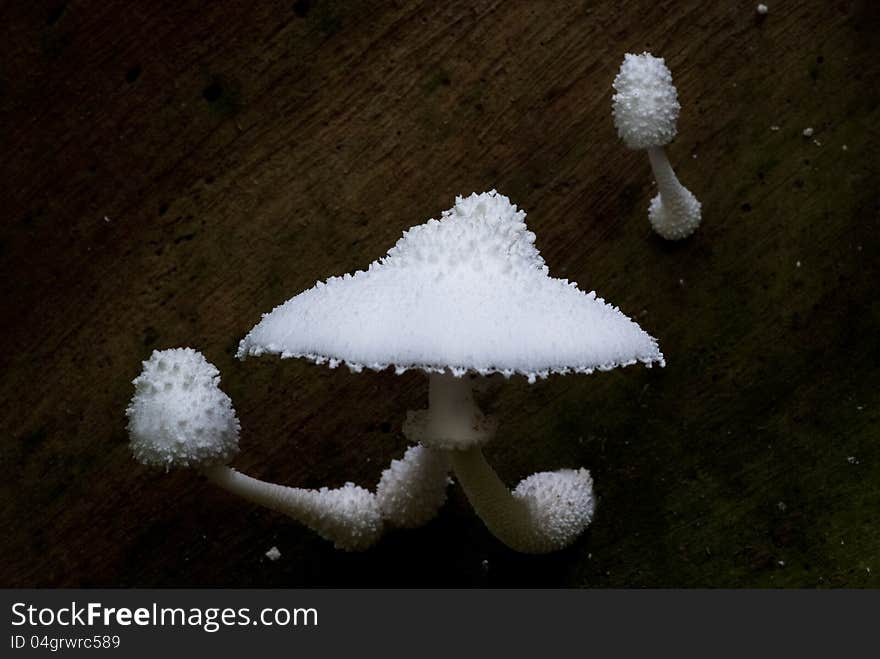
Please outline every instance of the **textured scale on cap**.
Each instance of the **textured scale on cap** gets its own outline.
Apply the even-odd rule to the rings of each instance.
[[[177,467],[202,466],[227,462],[237,453],[240,426],[230,399],[219,387],[220,378],[218,370],[200,353],[190,348],[178,348],[153,352],[150,358],[143,362],[143,372],[133,380],[135,393],[126,411],[132,453],[139,462],[150,466]]]
[[[439,218],[409,229],[384,258],[374,262],[365,270],[320,282],[265,315],[239,345],[238,357],[274,353],[286,357],[302,357],[335,367],[344,362],[355,372],[365,367],[380,370],[394,364],[399,374],[411,368],[462,375],[469,370],[485,375],[497,372],[507,375],[522,374],[533,380],[551,373],[588,372],[637,363],[664,362],[655,340],[616,308],[566,280],[552,278],[535,245],[535,236],[525,225],[525,213],[494,191],[456,199],[456,204]]]
[[[592,520],[595,504],[593,493],[593,481],[588,471],[584,469],[564,469],[558,471],[536,473],[522,480],[513,492],[514,498],[525,502],[536,532],[533,549],[534,553],[540,553],[562,549],[573,541],[582,533]]]
[[[627,54],[614,81],[613,109],[614,123],[621,138],[628,147],[634,149],[642,149],[667,145],[676,136],[676,124],[680,108],[671,73],[662,58],[657,58],[646,52],[640,55]]]

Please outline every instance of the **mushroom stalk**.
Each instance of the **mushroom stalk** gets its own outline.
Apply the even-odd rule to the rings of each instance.
[[[203,473],[210,481],[224,489],[247,500],[287,515],[309,527],[322,537],[333,542],[337,548],[349,550],[363,550],[374,544],[382,534],[382,516],[373,494],[366,490],[349,483],[340,488],[314,490],[284,486],[270,483],[247,476],[227,466],[217,466],[203,468]]]
[[[525,553],[543,553],[549,549],[540,537],[540,530],[534,527],[525,501],[515,499],[509,490],[485,459],[480,448],[476,447],[470,449],[451,451],[453,468],[458,479],[476,513],[484,522],[491,533],[507,546],[517,551]]]
[[[671,200],[679,196],[684,188],[676,176],[669,160],[665,152],[665,148],[661,146],[651,147],[647,149],[651,166],[660,195],[668,200]]]
[[[649,210],[649,219],[655,231],[664,238],[671,240],[682,239],[692,234],[700,224],[701,216],[701,204],[689,190],[680,183],[662,146],[655,146],[647,148],[651,166],[658,189],[658,195],[652,199]]]
[[[494,535],[510,548],[523,553],[544,553],[567,547],[591,522],[594,505],[591,476],[585,469],[537,473],[524,479],[512,493],[484,458],[479,444],[463,443],[459,448],[448,450],[454,472],[475,511]],[[470,419],[471,425],[480,413],[474,402],[470,385],[467,380],[446,375],[431,375],[429,389],[429,413],[432,427],[442,427],[447,433],[457,425],[466,429],[465,420]]]
[[[419,445],[409,447],[402,459],[392,461],[388,468],[384,470],[376,489],[376,498],[377,504],[387,525],[400,528],[414,528],[424,525],[436,516],[437,512],[446,500],[446,490],[450,480],[448,474],[450,468],[449,459],[446,451],[434,449]]]
[[[430,375],[428,395],[431,425],[432,433],[457,439],[470,433],[474,429],[474,419],[480,415],[480,411],[474,401],[472,389],[467,379],[444,373]]]

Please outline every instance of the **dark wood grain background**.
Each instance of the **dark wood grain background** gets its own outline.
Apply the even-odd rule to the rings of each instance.
[[[751,2],[725,0],[577,2],[171,1],[4,1],[0,34],[0,374],[0,586],[313,586],[358,585],[721,586],[880,586],[880,359],[878,127],[880,123],[880,4],[870,0],[774,1],[763,20]],[[424,375],[360,374],[271,358],[235,361],[236,344],[264,312],[325,277],[361,268],[389,249],[405,228],[440,214],[458,195],[495,187],[523,207],[552,273],[598,291],[659,339],[668,367],[493,384],[480,400],[502,423],[488,457],[510,484],[537,470],[584,466],[593,472],[599,503],[594,525],[571,549],[545,557],[516,556],[491,538],[456,487],[439,518],[421,530],[393,532],[366,554],[343,554],[296,523],[218,491],[191,472],[161,473],[139,466],[129,456],[124,413],[140,363],[155,348],[193,345],[218,366],[243,423],[242,452],[233,465],[255,476],[308,488],[354,481],[369,487],[407,444],[400,431],[406,410],[425,406]],[[704,224],[691,240],[669,245],[651,234],[645,213],[654,187],[645,153],[626,150],[615,136],[610,110],[611,83],[624,53],[647,50],[668,59],[682,104],[678,138],[668,151],[681,179],[703,202]],[[263,556],[275,544],[283,555],[276,563]]]

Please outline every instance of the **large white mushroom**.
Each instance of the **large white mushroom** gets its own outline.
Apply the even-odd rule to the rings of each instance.
[[[538,473],[524,479],[511,493],[484,459],[480,448],[495,435],[496,422],[482,414],[474,403],[468,373],[522,375],[531,383],[550,374],[589,373],[642,362],[648,366],[664,362],[655,340],[616,308],[566,280],[552,278],[525,223],[525,214],[496,191],[457,199],[454,207],[435,219],[409,229],[386,256],[364,270],[320,282],[265,315],[239,345],[238,357],[274,353],[284,358],[299,357],[332,367],[344,364],[354,372],[393,366],[398,374],[417,368],[430,374],[428,409],[410,413],[404,428],[407,437],[424,447],[415,457],[433,459],[407,482],[424,477],[424,489],[434,495],[419,497],[415,512],[386,492],[382,509],[397,510],[418,524],[441,502],[447,474],[439,461],[448,459],[476,512],[499,539],[515,550],[531,553],[549,552],[568,545],[588,526],[595,505],[590,474],[583,469]],[[382,477],[390,484],[403,471],[392,466]]]
[[[649,209],[649,220],[656,233],[667,240],[678,240],[690,236],[699,226],[701,219],[701,204],[690,191],[679,182],[663,148],[674,139],[677,131],[676,125],[680,107],[670,71],[662,58],[657,58],[646,52],[639,55],[627,54],[613,83],[613,118],[619,135],[629,149],[646,149],[658,188],[658,194],[652,199]]]

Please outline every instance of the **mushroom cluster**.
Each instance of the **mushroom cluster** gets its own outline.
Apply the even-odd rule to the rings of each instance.
[[[133,454],[144,463],[200,468],[212,482],[251,501],[288,514],[345,550],[361,550],[373,545],[385,526],[414,527],[428,522],[445,501],[450,469],[489,530],[511,549],[528,553],[551,552],[572,543],[591,522],[595,504],[592,479],[586,469],[563,469],[530,475],[510,491],[483,457],[482,447],[495,436],[499,423],[482,412],[474,402],[471,380],[496,374],[527,377],[529,384],[553,374],[586,374],[641,362],[647,366],[665,363],[656,341],[621,311],[569,281],[552,277],[525,223],[525,213],[495,191],[457,198],[453,209],[408,230],[386,256],[358,272],[320,282],[271,311],[240,342],[238,357],[274,354],[284,358],[302,358],[334,368],[343,364],[356,373],[393,367],[398,375],[414,368],[425,372],[429,379],[428,408],[409,412],[402,431],[414,445],[384,471],[374,493],[350,483],[339,489],[306,490],[267,483],[245,476],[226,465],[237,446],[238,424],[228,398],[220,390],[217,372],[192,350],[156,352],[144,365],[129,412]],[[217,419],[217,423],[195,423],[193,432],[177,432],[175,424],[190,420],[179,410],[188,410],[199,419]],[[175,391],[174,403],[162,392]],[[162,362],[161,377],[153,376]]]
[[[658,188],[658,194],[652,199],[649,209],[649,220],[656,233],[668,240],[679,240],[690,236],[699,226],[701,219],[701,204],[692,193],[679,182],[663,148],[673,140],[677,132],[676,125],[680,107],[670,71],[662,58],[657,58],[646,52],[639,55],[627,54],[613,83],[613,118],[620,137],[629,149],[646,149]]]

